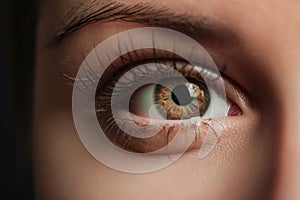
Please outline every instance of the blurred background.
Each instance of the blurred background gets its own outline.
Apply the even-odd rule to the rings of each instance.
[[[1,93],[0,104],[1,102],[0,132],[3,137],[1,138],[2,156],[1,162],[2,170],[1,177],[4,193],[1,199],[34,199],[34,195],[32,175],[31,141],[32,123],[32,99],[34,80],[33,82],[34,72],[34,47],[35,35],[36,13],[35,3],[30,0],[3,0],[1,3],[0,21],[1,19],[0,46],[0,87]]]

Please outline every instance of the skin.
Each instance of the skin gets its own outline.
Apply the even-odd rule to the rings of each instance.
[[[202,44],[215,59],[228,65],[226,74],[248,93],[247,98],[252,99],[252,104],[248,103],[234,93],[230,94],[235,102],[243,110],[243,115],[226,118],[225,129],[213,151],[204,159],[199,159],[194,151],[187,152],[182,158],[167,168],[152,173],[142,174],[133,174],[120,172],[107,167],[93,157],[83,146],[76,132],[72,114],[72,88],[60,73],[62,71],[75,75],[83,59],[94,46],[110,36],[121,31],[144,26],[139,24],[120,22],[98,23],[87,26],[76,32],[54,48],[48,48],[47,43],[53,36],[55,29],[70,7],[81,0],[45,0],[40,7],[37,40],[34,137],[34,162],[37,199],[141,199],[205,199],[214,200],[223,199],[238,200],[257,199],[290,200],[300,199],[300,135],[300,95],[299,76],[300,29],[299,12],[300,2],[295,0],[255,0],[251,1],[233,0],[228,1],[176,0],[157,1],[168,8],[197,15],[204,15],[226,25],[239,34],[241,41],[240,45],[223,48],[216,45]]]

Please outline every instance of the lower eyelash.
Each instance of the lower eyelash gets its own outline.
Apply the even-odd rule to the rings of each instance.
[[[123,123],[127,125],[127,130],[125,132],[136,131],[135,126],[132,126],[134,124],[144,128],[146,124],[139,124],[135,121],[131,119],[118,119],[111,117],[101,123],[106,134],[108,138],[112,141],[114,145],[118,146],[128,151],[140,153],[150,153],[148,152],[144,152],[140,149],[138,149],[134,146],[141,144],[148,145],[148,149],[157,150],[163,147],[162,145],[167,146],[174,136],[178,134],[178,130],[186,130],[180,133],[192,135],[195,138],[193,142],[190,146],[195,147],[199,147],[199,143],[203,142],[198,138],[203,138],[209,128],[214,131],[212,126],[209,125],[212,118],[202,119],[200,124],[198,120],[193,122],[189,121],[178,123],[173,123],[162,125],[157,124],[152,126],[159,126],[161,131],[154,136],[147,138],[137,138],[128,134],[124,132],[120,129],[115,121],[116,120]],[[147,128],[147,131],[152,131],[152,129],[156,129],[151,126]],[[183,145],[186,141],[182,141]],[[130,130],[131,125],[133,129]],[[153,140],[156,141],[158,142],[153,142]],[[176,147],[180,149],[179,152],[181,147]],[[176,153],[175,151],[171,153]],[[102,114],[102,116],[106,114]]]
[[[114,144],[127,150],[134,151],[134,145],[141,140],[125,133],[119,128],[115,120],[122,120],[128,124],[135,124],[139,123],[128,119],[117,119],[112,116],[111,106],[112,94],[119,79],[121,77],[130,69],[136,66],[142,66],[146,63],[152,63],[154,62],[169,65],[170,67],[175,63],[174,67],[184,75],[189,77],[193,76],[196,78],[202,75],[209,76],[211,72],[205,67],[198,71],[199,75],[192,73],[194,69],[187,61],[179,60],[172,53],[172,58],[159,58],[155,57],[150,59],[151,55],[143,59],[139,56],[137,59],[133,57],[139,55],[136,51],[130,52],[119,60],[122,62],[118,65],[113,63],[113,70],[116,73],[106,74],[102,75],[108,77],[113,77],[112,80],[99,82],[97,89],[95,103],[98,119],[104,131]],[[127,93],[131,86],[130,83],[143,78],[143,74],[148,74],[148,79],[156,79],[164,73],[165,73],[164,69],[156,66],[155,69],[144,67],[144,70],[140,71],[141,75],[140,77],[138,73],[133,76],[133,79],[128,78],[128,82],[119,84],[118,88],[119,90],[117,96],[122,96],[122,93]],[[210,124],[202,120],[200,125],[194,124],[187,120],[185,123],[181,123],[179,129],[187,129],[187,126],[194,127],[194,134],[196,143],[197,143],[200,133],[197,128],[205,126],[207,130]],[[169,134],[169,130],[165,135],[164,143],[168,144],[170,139]],[[157,50],[150,50],[154,55],[158,56]],[[149,50],[145,50],[142,55],[144,57]],[[201,76],[198,80],[205,83]],[[161,130],[165,130],[166,126],[161,126]],[[131,132],[136,130],[128,128],[130,132]],[[181,70],[178,63],[181,63]]]

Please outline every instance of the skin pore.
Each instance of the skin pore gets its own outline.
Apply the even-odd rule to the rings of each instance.
[[[225,1],[217,0],[212,1],[196,0],[146,0],[142,1],[128,0],[124,1],[96,0],[92,1],[76,0],[44,0],[40,5],[37,35],[36,62],[35,114],[34,129],[34,162],[37,199],[163,199],[192,199],[205,199],[214,200],[223,199],[238,200],[257,199],[294,200],[300,198],[300,173],[298,169],[300,165],[300,126],[298,122],[300,117],[300,92],[298,92],[299,68],[299,12],[300,3],[294,0],[287,1],[279,0],[248,1],[236,0]],[[225,77],[247,93],[243,98],[236,90],[227,87],[228,94],[244,113],[239,116],[226,117],[223,132],[215,148],[205,159],[199,159],[193,151],[186,152],[183,157],[168,167],[151,173],[141,174],[133,174],[120,172],[107,167],[93,157],[82,144],[75,128],[72,113],[72,86],[61,73],[74,77],[84,59],[95,46],[109,37],[123,31],[146,26],[168,27],[183,32],[192,37],[205,47],[220,69],[226,64]],[[148,10],[142,20],[140,12],[138,20],[133,14],[123,13],[125,17],[117,20],[97,20],[92,23],[72,24],[72,19],[84,18],[86,13],[100,9],[103,3],[120,4],[133,7],[147,5]],[[150,10],[161,11],[154,17]],[[166,18],[162,13],[169,13]],[[159,20],[148,20],[155,17]]]

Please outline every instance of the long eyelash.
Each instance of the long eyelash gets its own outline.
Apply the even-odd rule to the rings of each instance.
[[[98,84],[94,81],[100,78],[99,76],[92,67],[88,64],[82,50],[82,56],[84,61],[88,67],[89,71],[88,71],[89,76],[87,79],[83,80],[79,80],[83,85],[94,84],[92,85]],[[139,56],[139,53],[143,54],[143,51],[139,52],[135,50],[131,51],[133,52],[129,52],[126,55],[128,56],[128,60],[133,63],[133,59],[132,54],[133,53],[137,60],[136,62],[144,60]],[[76,79],[75,77],[71,76],[66,73],[61,72],[61,75],[69,81],[68,83],[69,85],[73,85]],[[220,78],[221,74],[224,74],[228,66],[224,64],[219,73],[218,76],[213,79],[210,81],[214,81]],[[98,62],[100,66],[104,66],[99,55],[97,51],[97,48],[94,48],[95,53],[97,57],[97,62]],[[151,60],[158,61],[158,57],[157,54],[156,49],[152,49],[153,56],[152,56]],[[172,60],[175,70],[177,67],[177,59],[174,53],[172,54],[173,56]],[[120,55],[121,62],[124,66],[125,65],[125,61],[124,55]],[[186,61],[182,69],[182,70],[186,70],[184,69],[190,64]],[[115,71],[119,70],[114,66],[113,62],[110,67],[111,69],[112,67]],[[203,65],[201,69],[201,74],[206,68],[210,68]],[[192,57],[195,49],[195,47],[194,47],[191,52],[190,58]],[[134,45],[131,39],[131,37],[129,37],[132,46],[134,47]],[[146,61],[140,63],[139,64],[143,65]],[[106,54],[106,55],[109,60],[109,54]],[[120,45],[119,46],[119,52],[121,52]],[[209,70],[206,70],[206,73],[209,73]],[[125,47],[126,50],[129,47]],[[158,70],[162,70],[159,67]]]
[[[120,69],[113,63],[110,65],[110,69],[117,73],[112,76],[113,81],[109,79],[109,82],[116,82],[115,78],[120,77],[122,73],[127,70],[133,67],[132,63],[135,62],[135,67],[139,64],[144,65],[145,67],[145,70],[151,70],[143,64],[147,62],[146,60],[143,60],[145,51],[140,51],[134,50],[123,55],[122,56],[122,52],[120,40],[118,40],[118,52],[120,56],[119,58],[121,62],[122,66],[123,72],[120,73]],[[113,140],[116,145],[118,140],[125,141],[121,144],[124,148],[129,147],[132,151],[133,149],[135,140],[132,137],[120,130],[114,120],[121,120],[126,121],[133,123],[133,121],[129,119],[117,119],[112,116],[105,121],[104,130],[105,133],[110,133],[115,129]],[[96,112],[99,117],[103,116],[107,117],[110,111],[109,106],[111,102],[111,91],[113,91],[114,86],[109,85],[106,89],[101,88],[101,92],[97,90],[97,95],[101,95],[98,97],[96,97],[95,104],[95,111],[86,111],[89,112]],[[99,75],[94,69],[88,62],[85,58],[82,50],[82,56],[88,70],[88,75],[86,79],[82,79],[79,77],[77,77],[80,82],[87,90],[91,89],[89,85],[100,87],[98,82],[94,81],[100,79]],[[152,34],[153,45],[151,59],[154,63],[158,63],[160,59],[157,50],[154,45],[155,45],[155,34]],[[178,59],[176,56],[176,41],[174,41],[173,51],[171,60],[173,64],[174,69],[177,70]],[[77,79],[65,73],[61,74],[72,83],[71,84],[72,86]],[[99,65],[103,67],[103,63],[101,59],[97,50],[96,46],[94,44],[94,50],[96,54]],[[193,127],[195,135],[195,141],[198,141],[199,134],[197,134],[197,124],[189,124]],[[166,138],[166,145],[168,145],[170,141],[170,130],[167,131]],[[134,43],[129,33],[130,44],[132,49],[135,49]],[[224,73],[227,68],[227,65],[224,65],[221,70],[221,74]],[[191,49],[190,58],[192,58],[195,50],[195,47]],[[202,124],[207,126],[211,129],[214,129],[207,122]],[[189,64],[188,62],[185,62],[183,68],[185,70]],[[158,73],[163,73],[163,69],[157,67]],[[201,74],[205,69],[207,70],[205,66],[201,70]],[[124,46],[125,50],[127,50],[131,47]],[[107,58],[110,59],[109,53],[106,53]],[[193,71],[189,71],[188,76],[190,76]],[[87,93],[79,88],[85,95]],[[124,88],[128,88],[127,84]],[[144,72],[140,71],[141,75]],[[216,77],[217,79],[221,77]],[[163,60],[164,58],[160,58]]]

